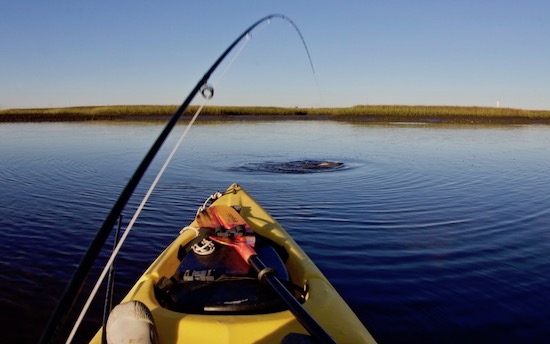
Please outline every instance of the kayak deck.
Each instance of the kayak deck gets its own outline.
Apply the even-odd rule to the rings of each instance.
[[[182,258],[181,263],[172,277],[168,278],[163,277],[156,285],[156,298],[162,306],[170,310],[182,313],[201,314],[231,314],[235,315],[271,313],[287,309],[286,304],[266,285],[260,282],[250,265],[246,263],[233,247],[225,245],[217,245],[213,251],[206,255],[194,254],[192,250],[188,252],[180,248]],[[275,270],[279,279],[288,282],[289,276],[282,260],[268,239],[257,236],[254,248],[260,258],[266,265]]]
[[[193,270],[194,258],[193,251],[183,255],[181,250],[197,236],[197,231],[186,227],[180,234],[160,255],[139,279],[122,302],[137,300],[142,302],[150,309],[155,321],[160,343],[194,342],[199,343],[280,343],[289,333],[308,334],[290,311],[270,296],[266,307],[259,311],[254,306],[235,309],[225,308],[224,302],[215,302],[211,305],[204,302],[208,297],[202,299],[192,294],[183,294],[172,304],[161,295],[163,280],[174,280],[174,276]],[[279,275],[302,290],[304,294],[303,306],[320,325],[339,343],[375,343],[373,338],[353,312],[316,266],[281,226],[239,185],[233,184],[212,205],[222,205],[238,208],[252,231],[269,243],[263,257],[273,265]],[[272,245],[283,251],[282,266],[278,266],[277,259],[270,248]],[[207,259],[224,259],[221,255],[232,255],[231,247],[224,247],[217,255]],[[92,343],[101,343],[101,329],[92,340]],[[196,219],[189,226],[196,228],[200,227]],[[252,289],[256,288],[256,281],[242,283],[252,285]],[[237,292],[236,301],[240,300],[239,287],[237,282]],[[247,270],[246,266],[238,266],[233,268]],[[257,245],[260,257],[262,245]],[[229,261],[239,261],[230,256]],[[184,289],[190,286],[180,283]],[[263,290],[253,292],[263,294]],[[242,271],[245,276],[250,272]]]

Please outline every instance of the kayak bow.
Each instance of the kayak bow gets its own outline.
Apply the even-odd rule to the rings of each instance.
[[[277,280],[284,290],[314,323],[312,337],[321,342],[356,343],[376,343],[369,332],[321,272],[285,230],[239,185],[233,184],[208,209],[229,207],[240,210],[238,214],[249,228],[231,235],[225,233],[236,228],[217,228],[202,228],[197,220],[200,216],[202,224],[220,225],[224,221],[212,220],[205,222],[200,214],[188,227],[184,228],[176,238],[149,267],[121,302],[140,301],[149,308],[154,318],[160,343],[280,343],[295,336],[308,336],[309,324],[303,325],[285,303],[281,305],[277,297],[256,278],[258,270],[263,271],[268,280]],[[209,256],[203,256],[185,248],[202,232],[208,233],[204,237],[214,239],[215,250]],[[240,242],[249,248],[248,265],[234,247],[234,242]],[[266,265],[277,273],[278,277],[264,271]],[[100,343],[101,335],[100,330],[91,343]],[[232,242],[232,245],[220,244],[220,241]],[[254,241],[247,237],[254,236]],[[238,225],[244,225],[238,220]]]

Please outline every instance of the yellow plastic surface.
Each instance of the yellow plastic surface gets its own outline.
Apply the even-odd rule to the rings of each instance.
[[[258,315],[203,315],[179,313],[162,308],[154,297],[153,286],[162,276],[171,277],[180,263],[176,256],[180,245],[184,245],[195,237],[195,231],[187,230],[180,234],[153,263],[132,288],[123,301],[139,300],[149,307],[155,320],[160,344],[175,343],[280,343],[283,337],[290,333],[307,333],[290,311]],[[223,196],[213,203],[241,207],[241,214],[255,232],[272,240],[286,249],[289,255],[286,265],[293,283],[297,285],[308,286],[309,290],[307,299],[303,306],[338,343],[375,343],[374,339],[353,312],[320,271],[282,227],[238,185],[233,184],[224,192]],[[91,343],[101,343],[101,329],[92,340]],[[195,220],[190,226],[198,226]]]

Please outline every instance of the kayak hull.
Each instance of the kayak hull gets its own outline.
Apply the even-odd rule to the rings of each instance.
[[[162,307],[155,296],[154,286],[161,278],[171,277],[179,266],[178,250],[196,237],[196,230],[184,229],[180,234],[157,258],[134,285],[122,302],[137,300],[142,302],[150,309],[154,319],[160,343],[280,343],[289,333],[308,334],[290,311],[286,310],[267,314],[240,315],[190,314],[172,311]],[[375,343],[373,338],[361,322],[317,267],[284,229],[239,185],[233,184],[211,205],[225,205],[239,208],[242,216],[254,232],[269,239],[285,249],[288,254],[285,264],[292,283],[307,290],[306,300],[302,305],[322,327],[339,343]],[[101,343],[101,329],[90,342]],[[191,223],[190,227],[199,228],[196,220]]]

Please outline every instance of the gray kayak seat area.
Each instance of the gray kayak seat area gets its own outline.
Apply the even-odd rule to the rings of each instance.
[[[180,248],[180,256],[181,262],[176,272],[169,278],[164,277],[155,285],[155,296],[162,306],[173,311],[191,314],[263,314],[277,312],[287,309],[286,304],[270,288],[259,281],[253,269],[243,259],[234,247],[215,243],[215,250],[207,255],[199,255],[185,247]],[[268,239],[256,234],[256,241],[254,249],[261,260],[269,267],[274,269],[281,281],[290,285],[288,272],[283,262],[289,257],[284,249]]]

